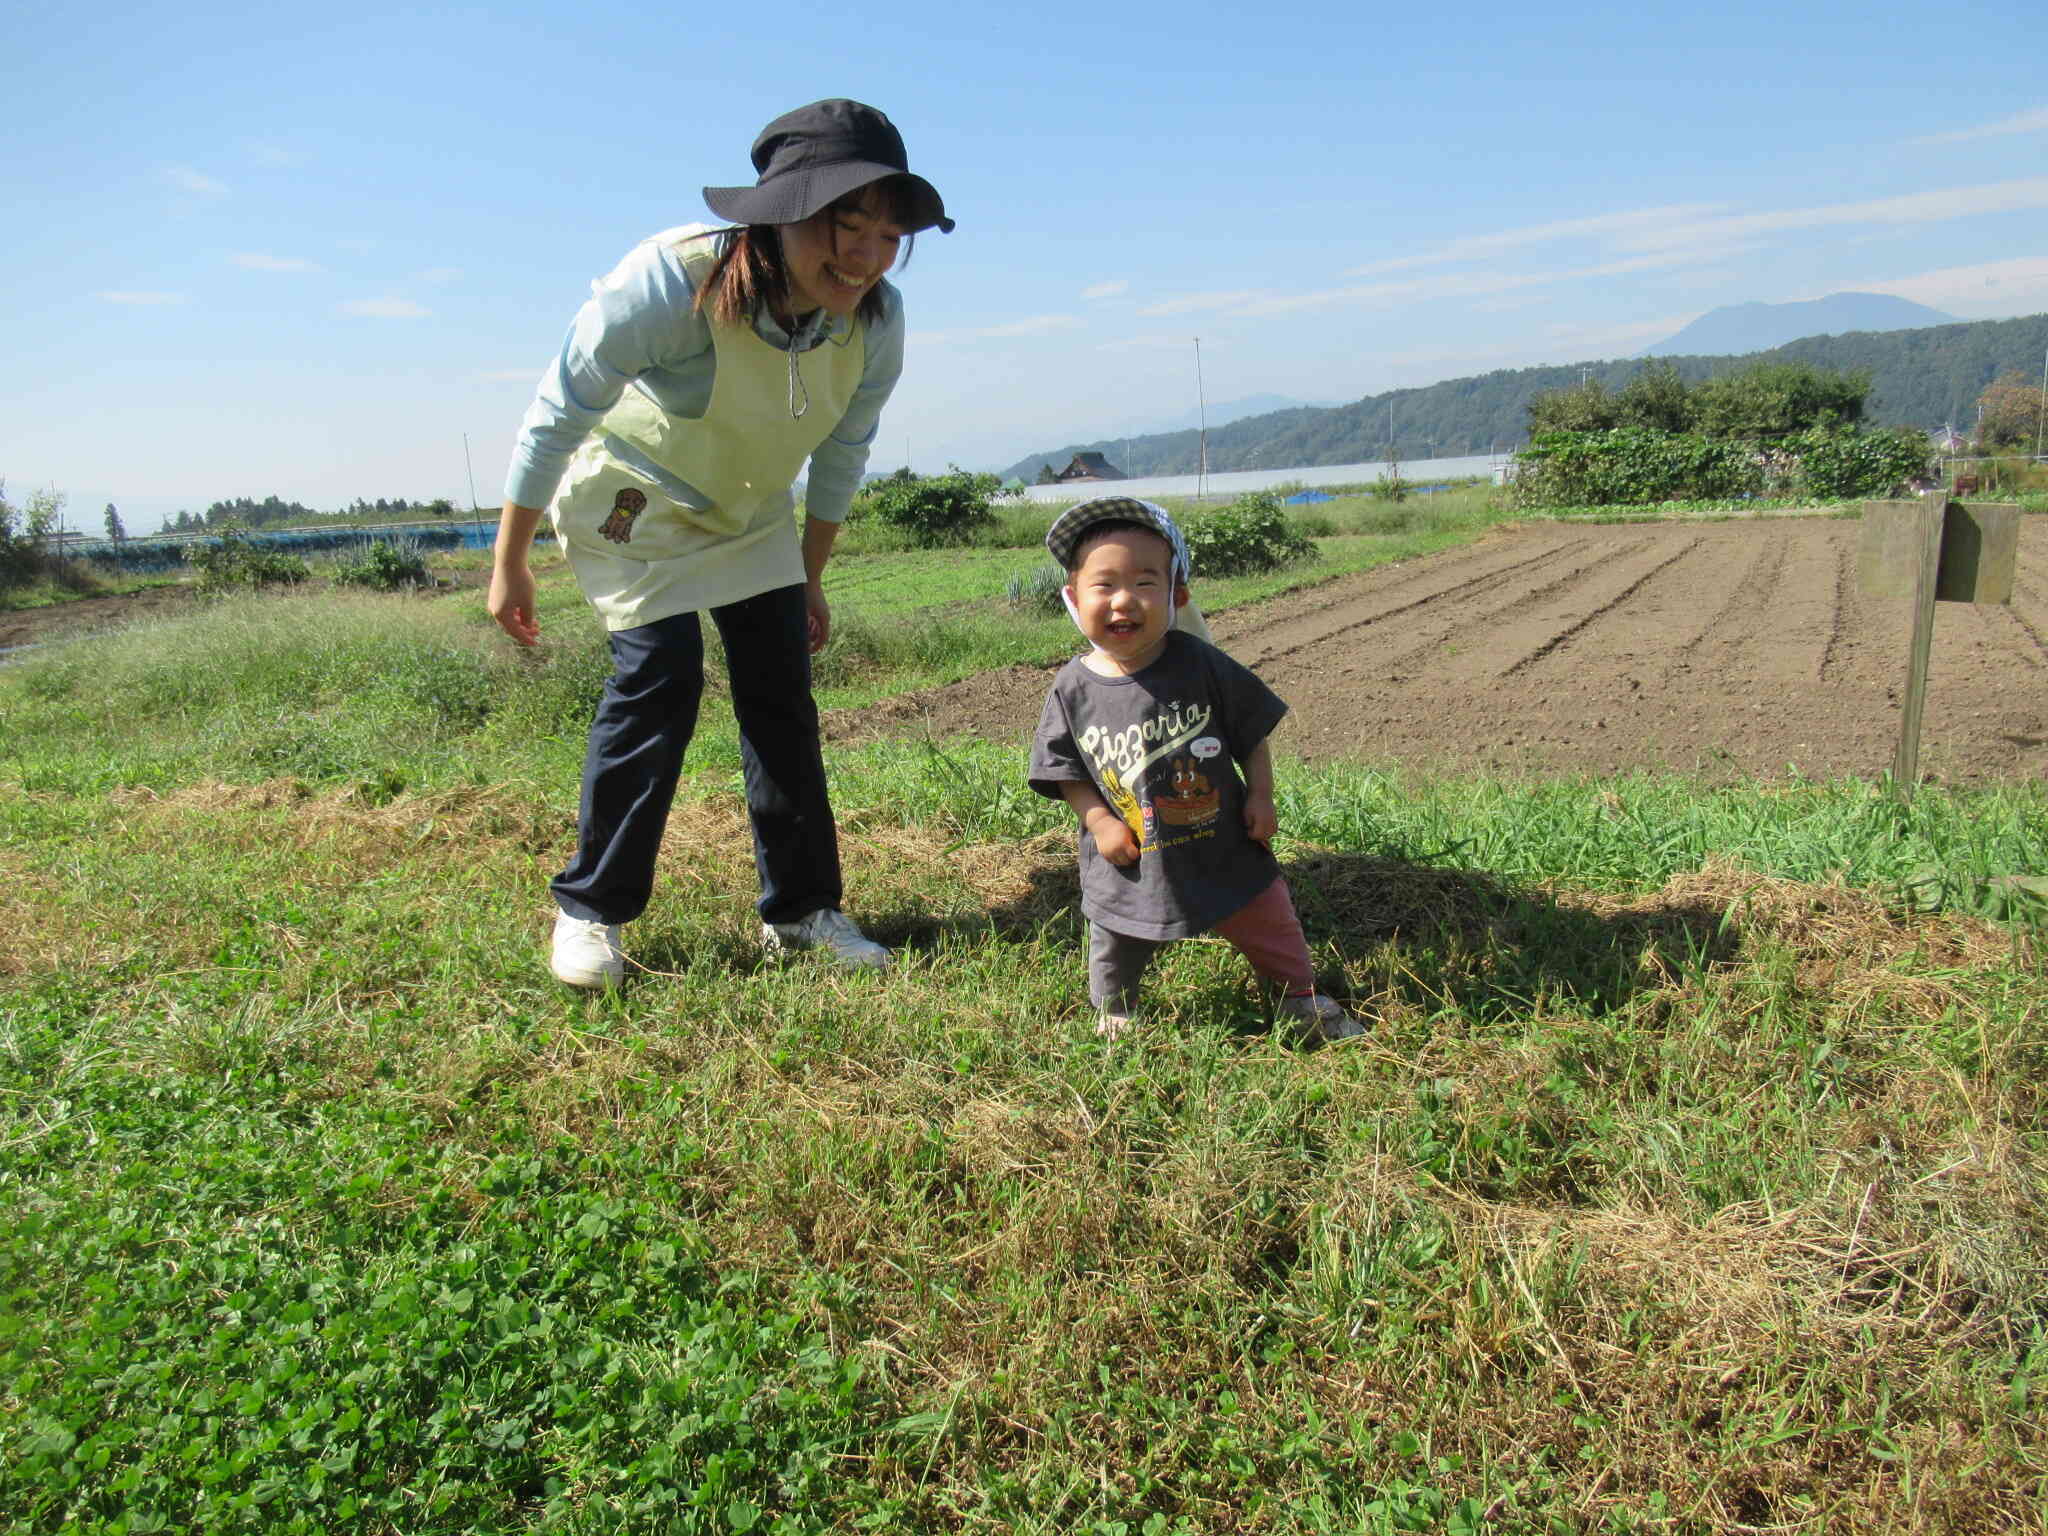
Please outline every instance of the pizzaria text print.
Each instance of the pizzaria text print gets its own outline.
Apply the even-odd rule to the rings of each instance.
[[[1189,705],[1174,703],[1143,722],[1135,723],[1113,734],[1098,726],[1090,726],[1080,737],[1078,745],[1098,767],[1111,766],[1127,784],[1152,761],[1179,748],[1208,729],[1213,709],[1205,703]]]

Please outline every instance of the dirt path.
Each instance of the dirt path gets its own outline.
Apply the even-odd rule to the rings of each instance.
[[[189,607],[193,599],[188,584],[157,586],[130,593],[83,598],[38,608],[0,611],[0,651],[52,641],[92,631],[173,615]]]
[[[1607,526],[1539,525],[1504,530],[1462,550],[1381,569],[1216,619],[1215,638],[1292,702],[1275,747],[1307,757],[1467,771],[1608,774],[1643,766],[1729,776],[1875,777],[1889,767],[1896,747],[1911,615],[1904,600],[1869,598],[1855,584],[1859,523],[1812,518]],[[2024,520],[2018,584],[2010,607],[1938,606],[1921,750],[1922,774],[1955,783],[2048,778],[2048,519]],[[1018,667],[827,719],[830,739],[919,730],[1023,740],[1034,725],[1050,673]]]

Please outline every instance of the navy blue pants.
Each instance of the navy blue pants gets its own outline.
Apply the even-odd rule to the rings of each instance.
[[[591,728],[582,783],[577,853],[551,887],[560,909],[587,922],[625,923],[641,915],[651,897],[657,853],[703,692],[703,643],[698,614],[689,613],[609,635],[614,665]],[[764,922],[792,922],[843,899],[835,828],[828,799],[815,703],[812,697],[804,590],[792,585],[710,611],[725,649],[734,712],[740,729],[745,788],[762,893],[757,907]]]

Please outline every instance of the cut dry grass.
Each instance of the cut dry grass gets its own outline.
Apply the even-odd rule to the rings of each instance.
[[[1868,786],[1394,782],[1381,775],[1283,773],[1281,851],[1323,985],[1374,1019],[1366,1041],[1310,1054],[1286,1049],[1238,956],[1210,939],[1174,946],[1148,977],[1144,1028],[1105,1044],[1086,1005],[1071,826],[999,747],[876,742],[833,753],[849,909],[901,957],[887,976],[764,962],[735,742],[712,699],[618,993],[569,995],[545,973],[546,881],[570,852],[580,723],[603,669],[558,592],[551,650],[515,658],[453,609],[373,598],[231,605],[0,677],[0,1531],[468,1531],[1458,1532],[2039,1530],[2048,1457],[2037,1386],[2048,1357],[2047,1000],[2038,924],[1927,908],[1926,866],[1941,900],[2040,869],[2048,827],[2039,793],[1925,791],[1905,808]]]
[[[856,791],[843,845],[854,908],[904,955],[887,978],[760,964],[743,810],[723,789],[684,802],[663,845],[663,900],[633,932],[639,969],[620,995],[566,997],[539,973],[536,892],[573,835],[566,812],[529,785],[383,796],[278,782],[121,790],[92,803],[9,792],[0,974],[30,1021],[11,1025],[10,1176],[39,1203],[108,1186],[113,1170],[54,1128],[124,1079],[190,1087],[248,1082],[339,1130],[361,1114],[405,1113],[428,1184],[386,1177],[383,1220],[456,1220],[483,1241],[520,1208],[507,1166],[596,1200],[638,1199],[699,1246],[708,1266],[857,1370],[859,1389],[833,1409],[831,1485],[745,1480],[745,1504],[805,1529],[1188,1531],[1728,1529],[2006,1531],[2035,1528],[2048,1449],[2034,1401],[2048,1307],[2040,1089],[2047,996],[2025,932],[1712,860],[1649,891],[1582,891],[1329,849],[1294,848],[1286,859],[1326,978],[1380,1017],[1361,1047],[1297,1055],[1266,1035],[1259,1001],[1227,947],[1190,942],[1162,961],[1146,1031],[1112,1047],[1089,1032],[1067,833],[989,842],[942,836]],[[625,1446],[557,1427],[543,1462],[564,1485],[563,1528],[606,1529]],[[11,1407],[95,1399],[57,1336],[41,1335]],[[325,1185],[216,1208],[218,1249],[266,1209],[320,1244]],[[403,1528],[524,1529],[524,1516],[472,1498]],[[66,1317],[64,1272],[15,1260],[10,1284]],[[7,1476],[18,1493],[36,1463],[16,1440]],[[39,1167],[26,1147],[71,1148]]]

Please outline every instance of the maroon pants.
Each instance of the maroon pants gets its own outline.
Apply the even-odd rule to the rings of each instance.
[[[1212,928],[1243,954],[1260,977],[1281,987],[1289,995],[1305,995],[1313,990],[1313,973],[1305,938],[1284,877],[1276,877],[1271,886]],[[1090,928],[1089,977],[1091,1002],[1106,1012],[1128,1013],[1134,1008],[1141,978],[1154,955],[1172,941],[1147,939],[1114,933],[1091,921]]]

